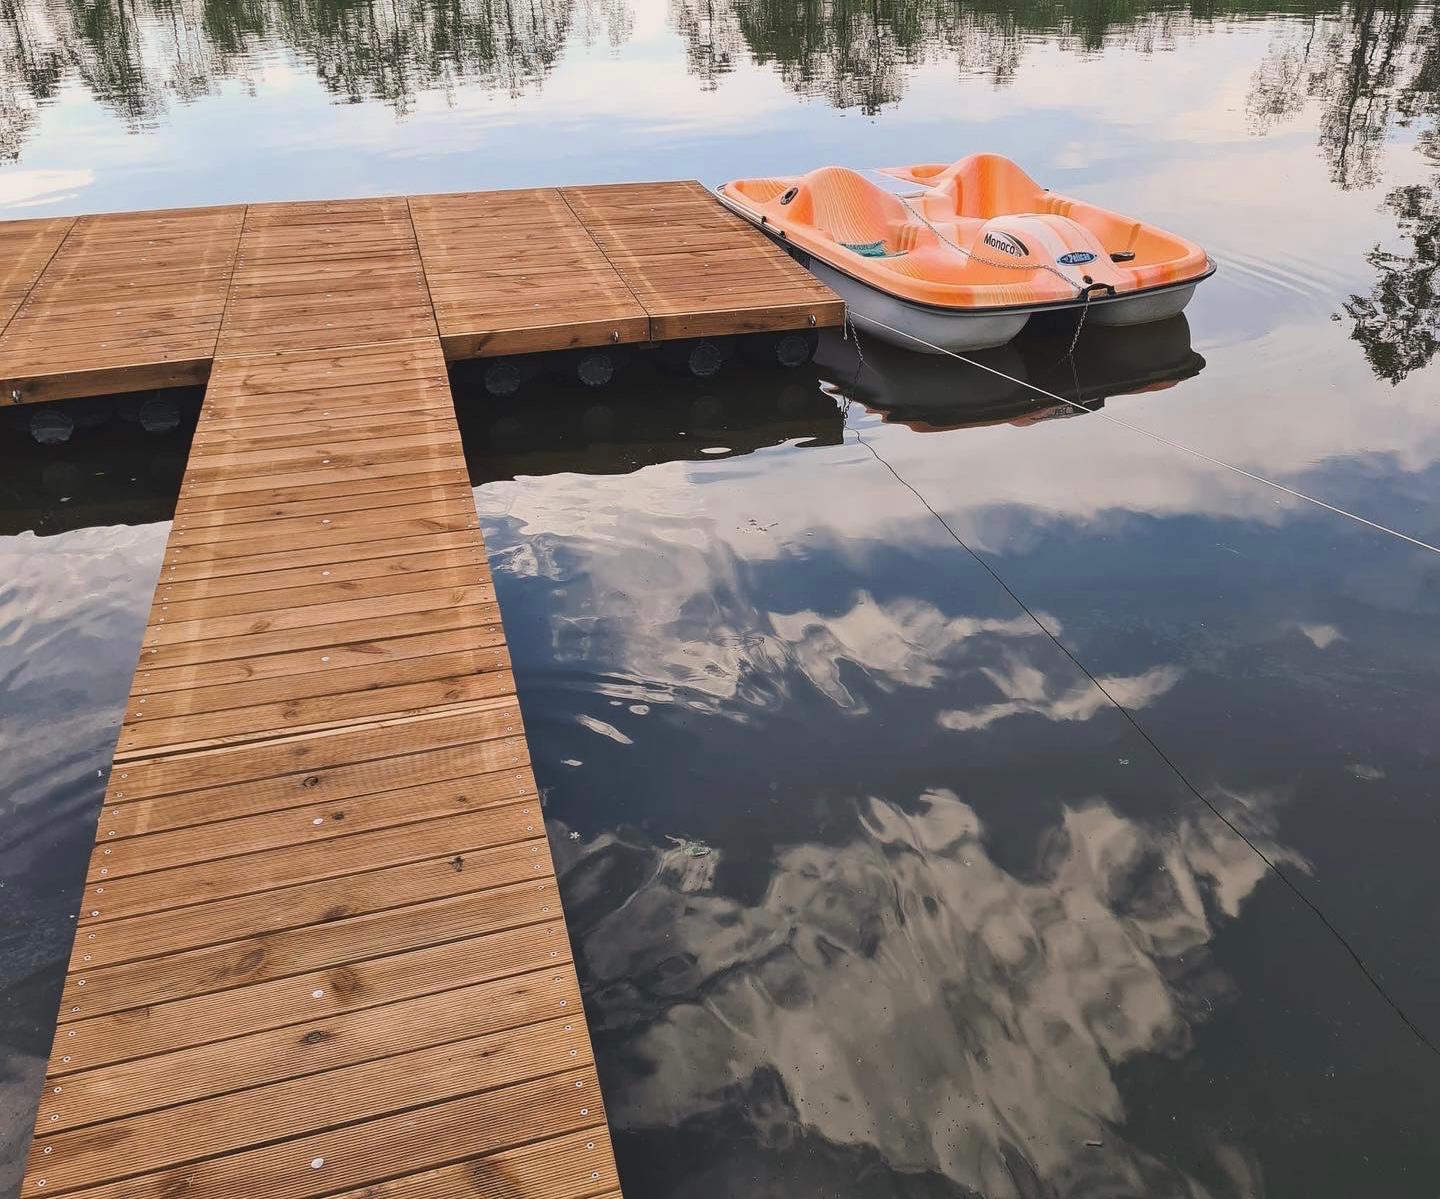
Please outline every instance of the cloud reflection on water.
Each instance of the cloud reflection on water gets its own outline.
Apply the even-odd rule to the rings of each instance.
[[[610,1118],[623,1133],[658,1136],[714,1120],[755,1146],[705,1180],[671,1179],[689,1193],[722,1194],[744,1185],[759,1161],[804,1137],[814,1153],[859,1153],[895,1179],[929,1177],[980,1196],[1252,1193],[1256,1170],[1243,1143],[1214,1143],[1204,1171],[1192,1171],[1119,1132],[1129,1118],[1119,1074],[1137,1058],[1185,1059],[1197,1028],[1235,998],[1235,984],[1208,952],[1220,926],[1237,919],[1266,872],[1252,848],[1197,803],[1183,802],[1148,758],[1122,807],[1105,790],[1096,756],[1063,784],[1040,766],[1022,788],[1060,801],[1005,815],[1017,844],[998,857],[977,797],[952,784],[814,797],[817,839],[792,840],[780,830],[800,812],[730,824],[752,801],[726,795],[730,754],[762,756],[782,728],[825,745],[857,734],[883,776],[914,754],[912,769],[960,777],[986,763],[1005,771],[1024,753],[1049,762],[1071,726],[1096,721],[1079,739],[1132,752],[1106,700],[979,571],[927,544],[933,530],[872,490],[862,510],[841,500],[863,458],[852,444],[799,454],[777,450],[722,464],[658,467],[612,480],[561,476],[488,486],[478,493],[503,581],[549,593],[556,608],[544,656],[569,693],[562,707],[613,713],[566,791],[610,790],[629,754],[663,774],[669,740],[706,747],[695,783],[632,828],[585,801],[586,823],[603,830],[576,843],[563,816],[550,822],[603,1060]],[[1140,708],[1178,686],[1184,672],[1163,661],[1104,680],[1123,701]],[[728,807],[702,855],[692,856],[660,820],[699,821],[708,801]],[[1252,835],[1272,859],[1304,865],[1270,835],[1278,795],[1248,796]],[[797,588],[781,605],[770,584]],[[766,459],[785,455],[783,481]],[[544,755],[544,720],[531,731]]]
[[[1113,1130],[1128,1118],[1114,1073],[1136,1055],[1184,1056],[1195,1025],[1233,998],[1233,984],[1206,954],[1218,924],[1236,917],[1266,871],[1245,842],[1203,811],[1162,827],[1123,816],[1098,796],[1068,807],[1038,842],[1033,874],[1021,878],[990,859],[981,819],[958,795],[942,788],[900,803],[874,797],[857,800],[856,836],[844,843],[777,846],[768,887],[751,905],[694,885],[686,858],[609,833],[580,848],[561,838],[567,893],[581,909],[639,869],[645,880],[582,933],[591,1015],[619,1067],[606,1078],[611,1119],[624,1130],[680,1126],[729,1106],[761,1073],[773,1076],[784,1095],[785,1119],[837,1146],[869,1146],[896,1174],[935,1173],[991,1198],[1052,1194],[1212,1194],[1197,1178],[1127,1142]],[[1216,1145],[1213,1167],[1248,1170],[1243,1149]],[[755,1117],[759,1144],[787,1134],[771,1114]],[[1281,861],[1294,857],[1264,842]]]

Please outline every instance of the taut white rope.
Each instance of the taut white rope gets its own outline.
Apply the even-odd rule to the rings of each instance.
[[[1040,395],[1092,414],[1172,448],[1383,533],[1420,548],[1440,554],[1439,547],[1223,460],[1123,419],[1103,410],[1093,409],[956,352],[933,344],[905,331],[865,316],[864,323],[897,335],[934,352],[943,354],[1030,390]]]

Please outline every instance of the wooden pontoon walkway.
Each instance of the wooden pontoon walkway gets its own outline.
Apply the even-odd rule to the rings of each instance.
[[[418,284],[368,234],[333,241],[302,278],[268,290],[254,258],[255,234],[296,206],[266,205],[0,222],[0,402],[34,402],[205,382],[225,347],[222,332],[264,332],[263,349],[370,344],[379,331],[412,337],[438,335],[447,360],[840,324],[844,310],[833,293],[694,182],[452,194],[328,204],[338,223],[345,211],[379,212],[412,230],[422,269]],[[378,322],[370,301],[395,295],[399,287],[413,303]],[[264,294],[271,301],[240,316],[232,310],[235,297]],[[334,301],[322,314],[312,301],[317,294]]]
[[[33,223],[23,238],[7,226],[0,361],[35,388],[91,389],[142,376],[154,384],[207,375],[209,383],[99,821],[23,1195],[123,1199],[423,1199],[611,1196],[620,1187],[515,690],[447,383],[445,354],[538,348],[830,319],[827,300],[788,260],[723,213],[694,245],[718,265],[689,271],[635,230],[658,221],[698,228],[686,210],[709,199],[682,184],[656,212],[639,189],[538,193],[540,205],[509,195],[295,204]],[[745,306],[686,280],[745,261]],[[569,230],[558,243],[540,213]]]

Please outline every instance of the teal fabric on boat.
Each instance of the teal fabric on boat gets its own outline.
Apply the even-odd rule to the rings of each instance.
[[[887,252],[883,240],[864,243],[840,243],[848,249],[862,256],[872,258],[879,258],[903,256],[904,251],[893,254]]]

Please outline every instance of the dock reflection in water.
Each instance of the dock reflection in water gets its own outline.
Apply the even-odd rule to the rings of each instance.
[[[1045,501],[1125,459],[1135,479],[1194,472],[1127,442],[1104,419],[1040,420],[1056,411],[956,364],[871,352],[843,436],[824,408],[796,427],[802,396],[850,393],[843,343],[827,342],[816,375],[731,377],[723,418],[694,419],[704,388],[658,383],[646,418],[669,432],[623,435],[642,414],[582,396],[578,410],[477,400],[479,424],[526,431],[526,449],[477,476],[477,495],[506,621],[628,1195],[1090,1196],[1095,1195],[1421,1194],[1440,1166],[1427,1126],[1440,1086],[1433,1060],[1325,928],[1272,873],[1259,855],[1306,882],[1340,846],[1275,772],[1301,779],[1307,760],[1288,730],[1254,746],[1232,729],[1198,785],[1228,787],[1228,826],[1197,798],[1044,630],[1104,659],[1100,683],[1143,723],[1237,705],[1237,663],[1199,660],[1146,618],[1142,595],[1174,627],[1233,622],[1237,645],[1273,637],[1270,615],[1193,588],[1172,597],[1163,581],[1189,550],[1164,546],[1198,524],[1210,542],[1271,537],[1314,612],[1338,606],[1330,548],[1308,512],[1266,517],[1269,529],[1193,498],[1180,511],[1123,504],[1124,475],[1066,516]],[[1127,416],[1197,400],[1182,383],[1202,368],[1182,321],[1127,344],[1083,337],[1072,372],[1044,337],[1015,345],[1007,372],[1094,405],[1126,394]],[[1072,594],[1051,589],[1031,619],[854,437],[858,432],[993,559],[1028,568],[1027,594],[1046,591],[1057,538],[1076,556],[1123,564],[1136,598],[1111,614],[1132,629],[1125,654],[1112,653]],[[1326,664],[1309,660],[1266,701],[1308,720]],[[1420,696],[1429,665],[1385,684]],[[1360,545],[1380,571],[1389,547]],[[1390,911],[1412,893],[1396,882]]]
[[[0,415],[0,538],[30,532],[42,537],[90,527],[166,523],[172,518],[201,401],[201,388],[121,397],[103,397],[46,405],[14,407]]]
[[[486,395],[477,372],[463,364],[452,369],[452,385],[472,480],[476,485],[526,475],[547,475],[571,471],[597,475],[625,474],[652,465],[730,457],[782,444],[837,445],[842,441],[843,418],[834,401],[820,390],[816,374],[808,368],[792,372],[765,370],[728,372],[712,384],[664,375],[642,360],[610,388],[592,391],[578,385],[558,386],[548,379],[508,403]]]

